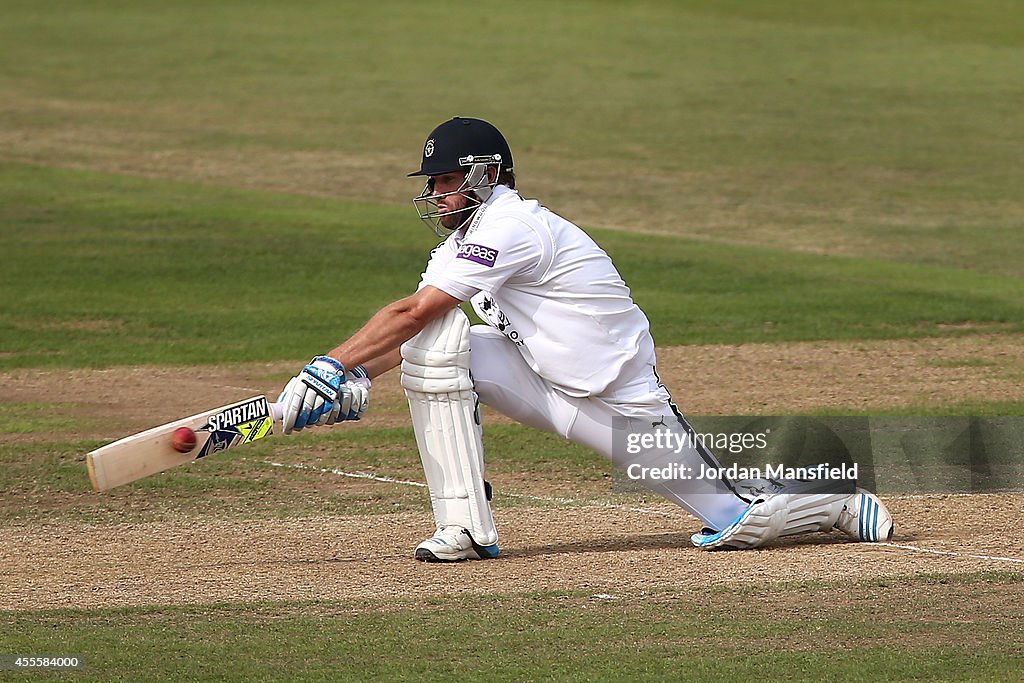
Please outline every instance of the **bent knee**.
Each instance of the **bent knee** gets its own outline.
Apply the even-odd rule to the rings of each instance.
[[[486,325],[472,325],[470,329],[470,371],[474,380],[476,390],[484,403],[490,403],[489,399],[497,388],[515,382],[524,370],[529,371],[524,359],[514,344],[498,330]]]

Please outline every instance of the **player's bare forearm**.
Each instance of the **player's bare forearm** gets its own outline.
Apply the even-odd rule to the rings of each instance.
[[[346,367],[364,364],[372,378],[392,368],[400,362],[399,349],[401,344],[417,334],[430,322],[459,304],[459,300],[434,287],[426,286],[410,296],[389,304],[372,316],[368,322],[348,339],[327,354],[338,360]]]
[[[401,362],[401,355],[400,348],[396,348],[391,351],[383,355],[369,360],[363,363],[369,377],[374,379],[398,366]]]
[[[421,328],[416,318],[410,315],[403,304],[403,299],[380,310],[361,328],[351,337],[326,354],[338,360],[346,367],[369,363],[373,366],[375,360],[389,356],[400,347],[401,343],[415,335]]]

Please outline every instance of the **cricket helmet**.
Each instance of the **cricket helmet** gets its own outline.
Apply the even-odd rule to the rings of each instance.
[[[503,135],[490,123],[481,119],[464,117],[455,117],[436,127],[429,135],[424,145],[420,169],[409,174],[409,177],[420,176],[433,176],[456,171],[469,170],[475,163],[484,163],[490,165],[499,165],[501,170],[511,170],[513,166],[510,148]]]
[[[481,119],[464,117],[455,117],[435,127],[424,144],[420,168],[408,176],[427,176],[423,190],[413,201],[419,215],[437,235],[444,237],[465,225],[472,217],[478,207],[489,199],[502,171],[512,171],[512,155],[508,144],[503,135],[490,123]],[[437,199],[461,193],[471,201],[460,211],[464,219],[453,229],[441,226],[441,213],[438,209]],[[466,173],[465,180],[456,191],[438,195],[434,193],[434,176],[461,171]],[[495,170],[494,174],[488,173],[491,168]]]

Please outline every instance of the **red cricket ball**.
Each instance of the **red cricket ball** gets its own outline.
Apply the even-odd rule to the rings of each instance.
[[[187,453],[193,450],[197,444],[197,438],[196,434],[191,428],[182,426],[175,430],[172,435],[171,442],[172,447],[177,451],[183,453]]]

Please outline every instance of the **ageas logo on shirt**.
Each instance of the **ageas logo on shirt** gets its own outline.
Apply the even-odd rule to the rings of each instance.
[[[476,244],[464,243],[459,248],[455,257],[465,259],[489,267],[493,267],[499,252],[498,250]]]

